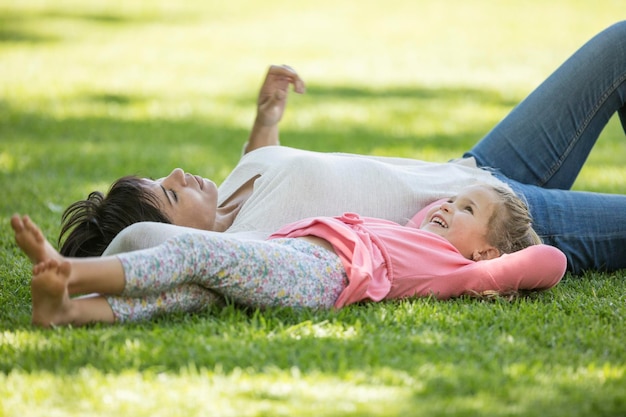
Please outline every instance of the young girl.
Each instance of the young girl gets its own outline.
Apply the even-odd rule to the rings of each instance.
[[[467,294],[547,289],[557,284],[565,272],[567,258],[557,249],[540,243],[531,226],[527,208],[512,192],[485,184],[464,188],[456,197],[435,203],[419,212],[404,226],[386,220],[362,217],[349,213],[336,217],[310,218],[285,226],[265,241],[244,241],[197,232],[178,236],[154,248],[102,258],[65,258],[56,252],[28,217],[13,216],[12,223],[17,243],[34,262],[32,286],[33,323],[43,326],[103,322],[107,323],[141,320],[172,311],[194,311],[227,297],[242,305],[258,307],[276,306],[336,308],[362,301],[376,301],[416,296],[432,296],[441,299]],[[70,298],[73,294],[101,293],[90,297]]]

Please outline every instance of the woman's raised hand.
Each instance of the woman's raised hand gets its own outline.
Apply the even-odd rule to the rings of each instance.
[[[269,68],[265,79],[260,90],[257,103],[257,114],[255,124],[267,127],[275,126],[281,119],[284,114],[289,88],[292,84],[295,92],[300,94],[305,92],[305,85],[303,81],[294,69],[286,65],[272,65]]]
[[[297,73],[290,67],[286,65],[272,65],[268,70],[264,81],[260,90],[257,102],[257,113],[248,141],[244,146],[243,153],[247,153],[251,151],[262,147],[279,145],[279,129],[278,125],[284,113],[290,84],[296,93],[304,93],[305,89],[304,83]]]

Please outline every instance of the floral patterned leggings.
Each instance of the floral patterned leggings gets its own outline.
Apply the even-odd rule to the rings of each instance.
[[[225,298],[241,305],[256,307],[282,306],[295,307],[330,308],[347,285],[347,277],[340,258],[333,252],[304,240],[289,238],[264,241],[241,240],[198,233],[176,236],[158,247],[118,255],[124,269],[126,282],[124,292],[119,296],[108,296],[107,300],[118,322],[144,320],[170,312],[190,312],[199,310],[210,304],[223,303]]]

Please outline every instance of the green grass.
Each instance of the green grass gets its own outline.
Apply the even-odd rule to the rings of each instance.
[[[14,246],[8,219],[13,212],[29,213],[54,241],[63,208],[95,189],[105,189],[113,179],[128,173],[160,177],[178,165],[220,182],[235,164],[253,118],[256,93],[268,64],[293,64],[309,84],[306,96],[292,97],[282,128],[283,144],[307,149],[414,157],[442,162],[465,151],[584,41],[617,19],[622,0],[493,2],[488,0],[432,2],[413,0],[343,2],[324,0],[309,2],[235,0],[230,2],[104,1],[100,2],[19,0],[0,3],[0,361],[0,416],[272,416],[369,415],[618,416],[626,414],[626,273],[590,273],[583,277],[568,277],[553,290],[513,302],[462,299],[446,302],[424,299],[351,307],[335,312],[281,310],[243,311],[230,307],[189,316],[176,316],[138,325],[39,330],[30,326],[30,265]],[[617,120],[611,120],[575,186],[580,189],[626,194],[626,141]]]

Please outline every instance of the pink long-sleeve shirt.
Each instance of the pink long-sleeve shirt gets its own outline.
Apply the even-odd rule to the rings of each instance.
[[[546,245],[535,245],[511,254],[506,254],[494,259],[475,262],[465,258],[446,240],[438,235],[409,226],[403,226],[387,220],[363,217],[353,213],[347,213],[337,217],[322,217],[306,219],[284,226],[269,238],[316,236],[329,241],[345,267],[349,282],[334,304],[338,308],[349,304],[367,300],[376,301],[416,296],[432,296],[441,299],[491,290],[497,291],[547,289],[557,284],[564,275],[566,267],[566,257],[559,249]],[[427,208],[418,213],[408,224],[419,225]]]

